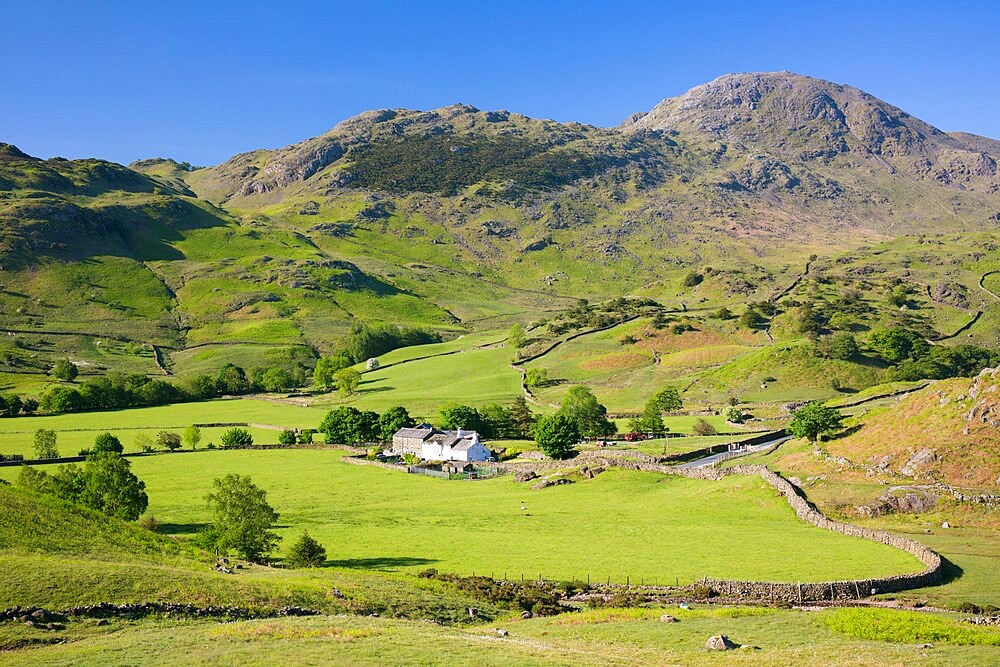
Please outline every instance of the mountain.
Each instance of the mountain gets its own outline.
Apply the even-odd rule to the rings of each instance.
[[[999,141],[960,133],[945,133],[855,88],[785,72],[726,75],[609,128],[545,120],[458,104],[427,112],[384,108],[345,120],[324,134],[284,148],[245,152],[213,167],[199,168],[162,158],[138,161],[127,168],[98,160],[38,160],[7,144],[0,145],[0,262],[6,270],[0,295],[0,314],[8,327],[120,333],[177,348],[222,341],[328,348],[353,322],[379,320],[456,332],[542,315],[578,297],[600,299],[634,293],[678,305],[689,300],[706,307],[738,299],[766,299],[801,272],[810,255],[848,251],[905,235],[993,234],[1000,229]],[[712,279],[700,286],[684,285],[683,278],[710,266]],[[968,284],[951,287],[977,291],[970,268]]]

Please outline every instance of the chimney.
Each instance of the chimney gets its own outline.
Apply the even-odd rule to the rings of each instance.
[[[459,427],[457,431],[457,438],[460,439],[462,438],[462,429]]]

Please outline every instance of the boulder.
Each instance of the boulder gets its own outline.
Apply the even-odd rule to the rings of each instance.
[[[668,614],[660,615],[660,622],[667,623],[677,623],[678,619],[673,616]]]
[[[935,461],[937,457],[934,451],[928,448],[924,448],[915,453],[904,465],[900,470],[901,474],[911,477],[914,476],[924,468]]]
[[[515,474],[514,479],[515,482],[526,482],[537,478],[538,476],[536,472],[532,470],[528,470],[524,471],[520,471]]]
[[[719,651],[733,650],[739,648],[739,645],[733,642],[725,635],[711,636],[706,643],[705,649]]]

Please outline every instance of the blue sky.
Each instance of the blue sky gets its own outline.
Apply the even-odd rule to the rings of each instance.
[[[1000,138],[1000,3],[846,2],[532,2],[295,2],[189,2],[0,0],[4,27],[0,77],[0,139],[37,156],[100,157],[126,163],[142,157],[167,156],[201,165],[217,163],[240,151],[282,146],[322,133],[341,120],[366,109],[387,107],[432,108],[461,101],[485,109],[503,108],[533,116],[607,126],[727,72],[788,70],[857,86],[945,130],[962,130]]]

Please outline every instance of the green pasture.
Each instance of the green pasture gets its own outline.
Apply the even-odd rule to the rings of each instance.
[[[220,399],[211,401],[112,411],[11,418],[0,419],[0,453],[31,455],[34,432],[38,429],[49,429],[57,432],[57,443],[62,455],[76,455],[81,448],[90,446],[97,434],[107,431],[119,436],[127,451],[137,451],[133,444],[135,435],[141,431],[153,436],[160,430],[172,430],[180,432],[190,424],[201,423],[256,423],[280,426],[307,428],[317,428],[327,410],[251,399]],[[276,443],[277,431],[252,429],[255,441],[263,443]],[[213,439],[217,445],[223,429],[211,429],[205,428],[200,448]]]
[[[92,621],[71,625],[66,642],[0,653],[0,665],[87,665],[128,664],[160,665],[189,664],[294,665],[476,664],[489,666],[682,664],[687,665],[754,665],[773,666],[830,664],[923,666],[957,664],[978,667],[994,666],[997,648],[991,645],[1000,634],[991,629],[965,628],[954,615],[896,612],[889,610],[828,610],[819,612],[696,605],[692,608],[598,609],[554,617],[525,619],[512,618],[493,624],[458,627],[406,620],[349,616],[259,620],[223,624],[206,622],[147,621],[99,627]],[[873,638],[860,638],[841,630],[857,617],[877,616],[903,628],[906,641],[891,641],[878,634]],[[723,632],[733,641],[755,647],[719,655],[704,650],[705,639]],[[28,646],[33,638],[46,636],[40,631],[14,626],[0,631],[0,643]],[[678,623],[661,623],[659,617],[665,613],[676,617]],[[505,628],[509,636],[498,639],[495,627]],[[932,649],[917,648],[924,642],[934,644]],[[967,645],[956,640],[971,637]]]
[[[413,361],[364,373],[357,393],[347,397],[334,393],[324,395],[313,400],[313,404],[328,408],[347,403],[359,408],[381,411],[395,405],[405,406],[412,416],[423,416],[432,420],[441,406],[452,401],[480,407],[491,402],[508,403],[521,394],[519,373],[509,366],[510,352],[506,347],[471,349],[455,354]]]
[[[690,582],[704,576],[787,581],[871,577],[920,569],[920,564],[908,554],[885,546],[825,531],[800,522],[782,498],[758,479],[733,477],[711,482],[613,470],[589,481],[538,491],[514,483],[510,476],[474,482],[451,482],[379,468],[341,463],[342,452],[331,450],[275,450],[267,451],[220,451],[133,459],[133,471],[146,482],[150,500],[149,512],[165,523],[191,531],[211,520],[203,501],[213,478],[229,472],[249,475],[268,492],[269,501],[281,515],[279,532],[287,544],[305,529],[327,547],[331,564],[347,567],[416,571],[430,567],[453,572],[566,579],[578,578]]]

